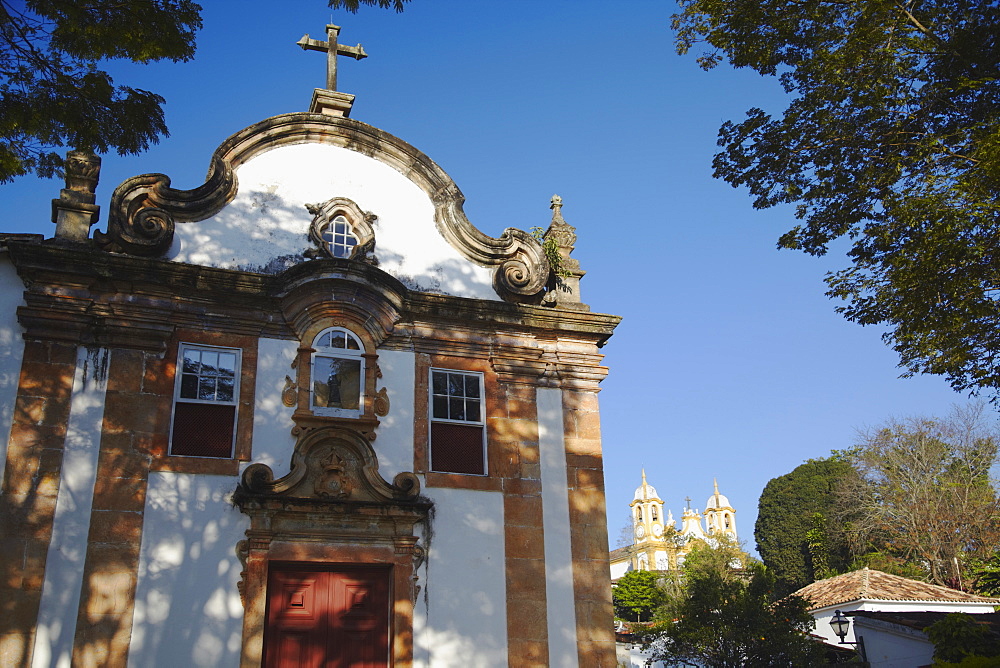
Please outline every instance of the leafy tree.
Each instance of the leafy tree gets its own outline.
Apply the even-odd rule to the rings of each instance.
[[[30,172],[47,177],[56,174],[63,161],[51,148],[68,145],[76,149],[105,152],[114,147],[121,154],[138,153],[167,133],[162,110],[163,98],[152,92],[116,85],[108,74],[97,66],[103,59],[126,59],[141,63],[165,59],[182,62],[192,58],[195,51],[194,35],[201,26],[200,6],[189,0],[137,0],[133,2],[54,0],[28,0],[22,4],[0,1],[0,183]]]
[[[807,636],[814,626],[814,620],[806,610],[807,604],[797,596],[774,600],[774,576],[760,562],[748,562],[744,576],[703,567],[707,560],[697,561],[690,568],[685,561],[685,593],[668,604],[669,620],[653,627],[645,639],[655,659],[674,665],[704,666],[710,668],[817,665],[824,650]]]
[[[906,374],[941,373],[959,391],[1000,388],[1000,300],[995,299],[1000,285],[1000,37],[1000,5],[992,0],[928,0],[918,3],[889,0],[678,0],[681,11],[673,17],[678,53],[704,45],[699,62],[706,70],[723,61],[778,78],[791,100],[780,117],[752,108],[742,122],[727,122],[721,127],[714,176],[749,189],[757,209],[793,203],[799,224],[779,238],[778,246],[822,256],[836,238],[849,239],[852,266],[827,276],[828,295],[848,302],[838,310],[853,322],[886,325],[885,341],[897,351]]]
[[[969,573],[973,580],[971,588],[977,593],[985,596],[994,597],[1000,596],[1000,553],[995,552],[985,559],[971,559],[969,565]]]
[[[63,158],[53,149],[63,147],[102,153],[114,149],[120,154],[137,154],[168,134],[163,111],[164,98],[153,92],[115,84],[111,76],[99,66],[103,60],[124,59],[143,64],[159,60],[188,61],[195,55],[195,35],[201,26],[201,7],[192,0],[89,0],[26,0],[22,2],[0,0],[0,184],[29,173],[48,178],[60,172]],[[401,12],[406,0],[330,0],[329,5],[356,12],[360,5],[392,7]]]
[[[663,593],[658,585],[656,574],[650,571],[637,570],[628,572],[618,580],[613,590],[613,600],[616,613],[621,618],[638,621],[648,621],[651,617],[653,612],[663,601]]]
[[[852,561],[847,570],[852,571],[867,568],[915,580],[926,580],[928,571],[922,565],[884,551],[872,550],[857,555]]]
[[[615,543],[615,548],[625,547],[634,544],[634,525],[632,515],[630,510],[624,522],[620,528]]]
[[[716,576],[724,580],[738,579],[742,577],[743,569],[753,561],[735,538],[725,534],[710,537],[708,540],[696,539],[692,542],[692,548],[685,558],[682,569],[685,579],[693,579]]]
[[[815,512],[811,517],[811,527],[805,534],[807,546],[814,578],[819,579],[824,579],[834,574],[829,565],[829,539],[826,516],[819,512]]]
[[[927,635],[935,647],[934,656],[936,666],[946,663],[961,663],[968,657],[995,657],[1000,655],[1000,637],[985,624],[977,622],[972,615],[961,613],[952,613],[926,628]],[[998,665],[995,662],[987,665]]]
[[[356,12],[362,4],[384,8],[388,8],[392,7],[396,12],[403,12],[405,5],[410,0],[329,0],[328,6],[335,9],[342,8],[352,12]]]
[[[789,473],[770,480],[760,496],[755,533],[758,552],[777,580],[779,590],[788,593],[842,569],[849,563],[850,554],[840,526],[826,521],[834,514],[833,508],[837,499],[836,489],[844,477],[854,474],[850,464],[841,458],[809,459]],[[822,536],[816,530],[819,525],[823,525]]]
[[[962,582],[961,566],[968,558],[988,558],[1000,544],[1000,500],[990,479],[990,470],[996,460],[998,444],[996,431],[984,424],[982,405],[972,410],[956,410],[948,419],[920,418],[890,422],[863,435],[861,442],[847,453],[859,475],[842,488],[844,517],[849,519],[858,545],[874,549],[921,566],[929,580],[938,584],[956,586]]]

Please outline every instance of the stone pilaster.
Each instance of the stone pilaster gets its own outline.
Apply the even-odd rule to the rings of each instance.
[[[122,666],[126,664],[131,635],[147,483],[155,440],[166,438],[169,428],[171,377],[164,372],[162,361],[146,352],[120,349],[112,352],[108,373],[108,384],[82,588],[73,651],[73,666]]]
[[[617,665],[613,627],[613,611],[609,573],[607,529],[598,401],[596,392],[563,389],[563,408],[572,544],[573,576],[575,596],[579,665],[591,668],[613,668]]]
[[[25,345],[17,396],[15,402],[0,504],[0,651],[0,665],[15,667],[30,665],[46,563],[59,487],[77,357],[76,346],[28,339]]]

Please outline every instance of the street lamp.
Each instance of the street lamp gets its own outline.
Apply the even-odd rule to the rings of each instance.
[[[831,620],[830,624],[834,632],[840,639],[840,644],[846,644],[845,639],[850,627],[850,620],[840,610],[836,610],[835,614]]]
[[[850,620],[842,611],[836,610],[834,615],[830,622],[831,627],[840,640],[839,644],[850,644],[855,645],[862,661],[867,661],[863,639],[859,635],[856,642],[846,641],[845,639],[850,628]]]

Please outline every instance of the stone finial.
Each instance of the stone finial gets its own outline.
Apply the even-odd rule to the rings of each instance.
[[[65,188],[60,191],[60,198],[52,200],[52,222],[56,224],[55,238],[78,242],[88,241],[90,234],[90,229],[99,219],[100,207],[94,203],[96,199],[95,193],[100,174],[101,158],[92,152],[84,151],[69,151],[65,161]]]
[[[590,311],[589,306],[581,302],[579,285],[581,277],[587,273],[580,269],[579,261],[570,257],[577,239],[576,228],[568,224],[564,219],[561,212],[563,201],[560,196],[554,194],[550,201],[550,207],[553,211],[550,225],[544,234],[544,241],[552,239],[556,244],[559,259],[558,266],[554,268],[546,303],[561,308],[585,311]]]

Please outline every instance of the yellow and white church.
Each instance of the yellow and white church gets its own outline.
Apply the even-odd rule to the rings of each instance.
[[[610,568],[612,582],[631,570],[651,570],[666,571],[679,569],[697,540],[711,542],[716,538],[723,535],[738,542],[735,516],[736,512],[727,497],[719,492],[718,483],[714,480],[714,491],[706,502],[704,514],[690,507],[690,497],[681,515],[681,526],[677,527],[671,510],[664,510],[663,502],[652,485],[648,484],[644,469],[641,482],[630,505],[631,520],[633,525],[633,544],[610,551]]]

